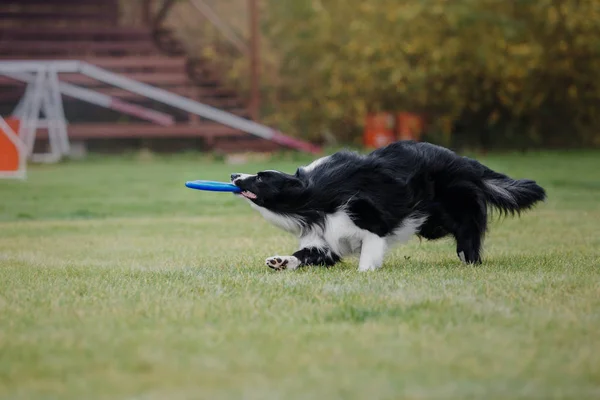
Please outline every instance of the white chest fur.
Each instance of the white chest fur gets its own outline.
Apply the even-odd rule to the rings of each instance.
[[[258,211],[265,219],[277,227],[298,236],[300,235],[302,230],[300,224],[298,220],[284,215],[275,213],[263,207],[257,205],[250,201],[249,202],[251,207]]]
[[[344,210],[340,210],[327,216],[323,227],[315,226],[308,230],[302,230],[302,226],[297,219],[276,213],[250,202],[253,208],[257,210],[267,221],[278,227],[299,237],[300,243],[300,248],[311,247],[327,247],[333,252],[341,257],[360,252],[365,238],[373,238],[373,234],[356,226]],[[405,219],[403,223],[390,235],[384,238],[387,247],[400,243],[406,242],[417,232],[419,227],[425,222],[427,216],[416,216],[412,215]]]

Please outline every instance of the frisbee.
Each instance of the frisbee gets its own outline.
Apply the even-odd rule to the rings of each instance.
[[[185,184],[186,187],[193,189],[206,191],[223,192],[232,192],[237,193],[242,192],[240,188],[230,183],[223,182],[200,180],[195,181],[187,181]]]

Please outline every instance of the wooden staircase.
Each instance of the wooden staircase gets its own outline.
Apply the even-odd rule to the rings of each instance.
[[[0,0],[0,60],[19,59],[72,59],[81,60],[145,83],[173,92],[246,118],[248,113],[245,103],[236,91],[226,86],[215,71],[204,62],[191,60],[186,56],[182,47],[168,32],[161,31],[159,36],[149,28],[118,26],[118,0]],[[279,147],[270,142],[149,100],[127,91],[108,86],[85,76],[74,74],[60,74],[62,81],[86,87],[120,99],[169,113],[175,117],[176,125],[168,127],[154,125],[132,117],[125,117],[110,110],[106,110],[63,96],[66,116],[69,121],[68,131],[71,138],[91,142],[108,139],[118,148],[119,142],[125,139],[146,144],[154,140],[154,146],[174,147],[164,142],[174,140],[193,139],[190,145],[199,145],[203,149],[226,151],[269,151]],[[9,113],[24,92],[24,85],[0,75],[0,114]]]

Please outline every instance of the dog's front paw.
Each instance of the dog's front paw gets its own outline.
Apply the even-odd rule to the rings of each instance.
[[[375,271],[379,269],[380,267],[381,266],[369,265],[360,265],[358,269],[359,272]]]
[[[266,259],[266,265],[270,268],[276,270],[281,270],[288,269],[293,270],[297,269],[300,264],[300,262],[296,257],[292,256],[274,256]]]

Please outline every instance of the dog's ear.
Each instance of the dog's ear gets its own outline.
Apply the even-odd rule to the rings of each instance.
[[[294,177],[294,178],[290,180],[290,184],[294,186],[303,187],[305,186],[305,184],[303,180],[298,177]]]
[[[285,184],[287,188],[295,190],[304,190],[306,186],[304,180],[299,177],[295,176],[290,176],[290,178],[286,180]]]

